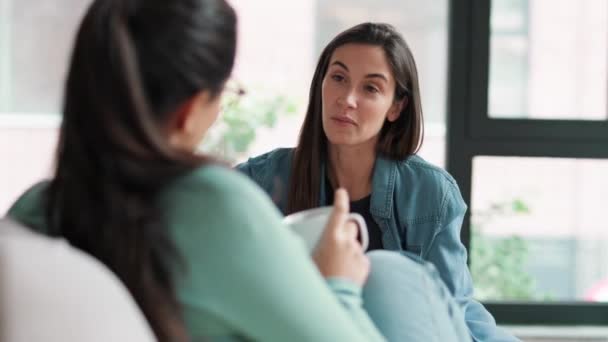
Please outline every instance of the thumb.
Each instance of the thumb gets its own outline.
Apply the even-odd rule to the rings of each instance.
[[[334,203],[332,212],[328,221],[326,229],[334,231],[339,228],[343,226],[348,217],[349,211],[349,201],[348,194],[345,189],[339,188],[341,189],[336,190],[334,197]]]

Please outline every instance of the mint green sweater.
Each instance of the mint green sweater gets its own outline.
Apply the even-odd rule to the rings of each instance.
[[[175,245],[187,265],[187,272],[176,280],[178,297],[182,305],[187,326],[192,336],[233,337],[262,341],[385,341],[362,308],[361,289],[348,281],[337,279],[323,279],[312,261],[301,240],[282,224],[280,214],[266,195],[246,178],[229,169],[217,166],[206,166],[176,180],[160,197]],[[36,185],[23,195],[9,211],[9,216],[39,231],[45,231],[41,194],[47,183],[43,182]]]

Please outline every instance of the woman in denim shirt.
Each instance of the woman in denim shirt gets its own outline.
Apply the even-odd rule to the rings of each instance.
[[[278,149],[250,160],[236,167],[258,183],[274,200],[283,213],[287,214],[332,203],[333,189],[340,187],[348,189],[351,201],[351,209],[365,216],[370,232],[370,248],[403,251],[405,255],[431,262],[463,310],[470,333],[475,341],[516,341],[517,339],[497,327],[494,319],[482,305],[472,299],[473,290],[472,281],[467,265],[467,252],[460,240],[461,225],[467,207],[462,198],[455,180],[445,171],[428,163],[416,155],[422,143],[423,121],[417,72],[413,55],[402,37],[391,25],[364,23],[343,32],[331,41],[321,54],[311,85],[309,103],[296,149]]]

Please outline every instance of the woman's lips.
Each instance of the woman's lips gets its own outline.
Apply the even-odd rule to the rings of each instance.
[[[342,125],[352,125],[357,126],[356,122],[350,118],[346,116],[335,116],[331,118],[334,121]]]

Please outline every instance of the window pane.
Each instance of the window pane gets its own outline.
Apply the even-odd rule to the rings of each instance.
[[[607,78],[608,0],[492,0],[488,112],[490,116],[497,118],[607,120]]]
[[[608,301],[608,225],[605,213],[608,200],[608,160],[564,159],[508,157],[475,157],[473,164],[473,182],[471,216],[471,268],[476,286],[476,296],[482,300],[496,300],[569,301],[573,300],[594,301]]]
[[[13,201],[32,184],[49,175],[51,171],[53,154],[57,140],[57,131],[63,86],[69,56],[78,23],[91,0],[38,1],[30,0],[0,0],[0,165],[3,165],[0,172],[0,215],[3,215]]]
[[[320,51],[337,33],[364,21],[379,21],[391,23],[401,32],[411,48],[417,63],[422,90],[422,99],[426,125],[426,134],[421,156],[436,164],[444,165],[446,76],[447,60],[447,0],[421,3],[413,0],[396,1],[392,0],[332,0],[320,1],[298,0],[289,1],[273,0],[241,0],[232,2],[240,15],[240,37],[235,75],[248,89],[248,94],[242,100],[239,110],[249,116],[248,126],[254,129],[235,144],[214,142],[215,146],[221,145],[226,158],[238,161],[280,146],[292,146],[296,144],[299,130],[306,108],[310,83]],[[255,117],[264,118],[268,108],[277,112],[268,122]],[[271,106],[279,98],[284,99],[288,105]],[[222,131],[229,130],[221,120],[217,126]],[[235,141],[238,137],[229,137]],[[230,149],[226,145],[235,147]]]
[[[0,34],[8,39],[7,49],[0,52],[4,55],[0,59],[10,66],[0,83],[9,89],[5,93],[3,112],[18,113],[28,112],[45,113],[58,113],[60,109],[61,98],[67,65],[75,30],[84,11],[90,0],[62,0],[59,5],[55,1],[15,0],[0,0],[5,2],[10,11],[10,16],[2,28],[6,31]]]

